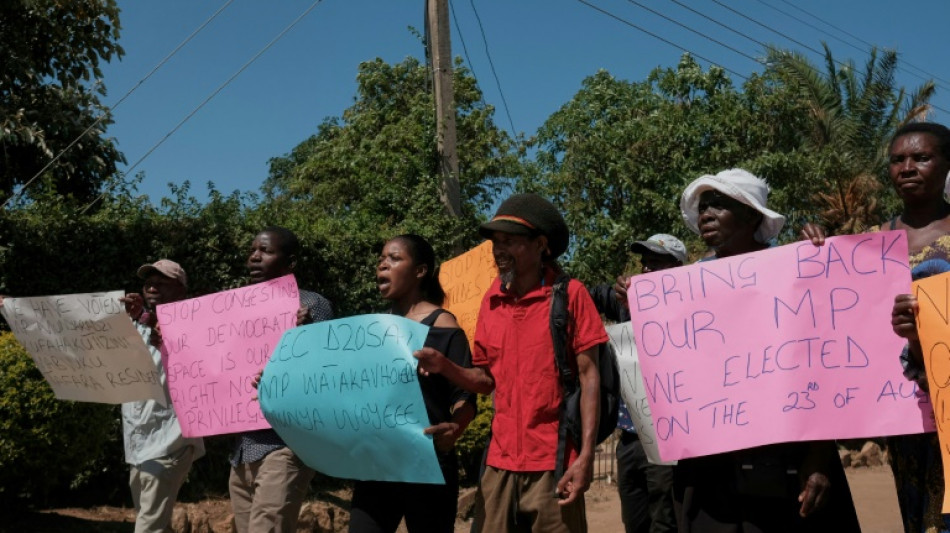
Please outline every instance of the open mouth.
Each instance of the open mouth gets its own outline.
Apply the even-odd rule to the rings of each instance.
[[[383,276],[377,276],[377,284],[378,290],[382,293],[386,293],[391,287],[391,282],[390,278]]]

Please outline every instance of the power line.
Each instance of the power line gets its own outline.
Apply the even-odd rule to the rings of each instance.
[[[865,50],[851,43],[845,41],[804,20],[778,8],[762,0],[756,0],[760,3],[781,14],[813,29],[842,43],[846,44],[859,51],[865,54]],[[910,72],[900,66],[896,67],[902,71],[923,81],[928,81],[927,77],[923,75],[914,72]],[[935,77],[928,74],[929,77],[931,82]],[[868,46],[873,48],[875,46],[868,43]]]
[[[297,24],[311,12],[322,0],[315,1],[259,51],[246,62],[233,74],[178,123],[142,156],[123,173],[124,177],[128,175],[140,164],[199,111],[262,55],[282,38]],[[104,195],[100,195],[81,210],[83,213]]]
[[[505,96],[490,53],[487,39],[482,22],[474,3],[474,0],[470,0],[470,4],[475,15],[481,34],[485,49],[485,52],[498,90],[512,131],[512,136],[516,136],[516,131]]]
[[[464,55],[469,69],[472,73],[473,78],[475,79],[476,85],[479,85],[478,78],[473,64],[470,58],[464,38],[454,9],[452,9],[450,4],[450,11],[460,42],[462,46]],[[483,105],[487,105],[484,98],[484,96],[479,90],[480,97],[480,101]]]
[[[817,16],[809,12],[798,6],[791,3],[786,0],[780,0],[785,4],[790,6],[824,24],[850,37],[869,47],[874,47],[875,45]],[[950,83],[950,82],[931,73],[905,60],[904,63],[909,66],[930,77],[941,81],[945,83]]]
[[[720,41],[670,17],[663,14],[634,0],[627,0],[628,2],[637,6],[651,13],[677,25],[695,34],[753,61],[760,64],[764,63],[763,61]]]
[[[730,68],[723,66],[716,62],[690,50],[685,47],[678,44],[652,32],[638,25],[610,12],[592,4],[586,0],[579,0],[577,1],[607,16],[650,36],[667,44],[674,48],[703,60],[713,65],[718,65],[726,71],[744,80],[748,81],[748,77]]]
[[[75,138],[43,167],[15,193],[8,198],[0,208],[4,207],[22,192],[96,126],[112,111],[119,107],[123,102],[191,40],[235,0],[227,0],[222,6],[180,43],[118,100],[115,104],[111,106],[109,111],[99,115],[94,122]]]
[[[768,44],[757,40],[748,35],[743,33],[740,31],[701,12],[684,4],[677,0],[670,0],[674,3],[685,9],[706,19],[715,24],[755,43],[764,49],[768,49]]]
[[[818,50],[787,35],[765,24],[726,5],[719,0],[711,0],[715,3],[735,14],[771,32],[781,36],[786,39],[820,56],[825,56],[825,54]],[[934,109],[936,109],[946,113],[950,112],[928,101],[927,105]],[[850,66],[838,60],[832,59],[839,67],[850,67]],[[817,72],[817,69],[813,69]]]

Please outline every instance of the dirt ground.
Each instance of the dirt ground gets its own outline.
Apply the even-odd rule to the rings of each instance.
[[[867,533],[898,533],[902,530],[895,490],[890,468],[882,467],[847,469],[847,474],[863,531]],[[0,523],[0,531],[19,531],[71,533],[102,532],[124,533],[133,531],[134,513],[129,509],[110,507],[99,507],[88,509],[57,509],[32,514],[14,522]],[[615,486],[597,482],[587,494],[587,512],[590,531],[599,533],[622,532],[619,502]],[[209,515],[219,517],[214,522],[219,523],[228,516],[230,508],[228,500],[207,500],[196,505]],[[470,522],[458,522],[456,529],[457,533],[469,532]],[[228,526],[221,530],[231,530]]]

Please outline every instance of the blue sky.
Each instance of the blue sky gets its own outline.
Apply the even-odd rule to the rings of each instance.
[[[191,181],[193,194],[204,200],[209,180],[221,191],[257,191],[266,177],[269,158],[285,154],[313,133],[325,117],[341,115],[353,102],[358,63],[378,57],[393,64],[409,56],[422,57],[424,48],[408,27],[423,29],[424,0],[323,0],[291,30],[132,171],[146,173],[138,190],[156,202],[169,193],[168,184]],[[950,17],[950,1],[922,0],[913,3],[873,0],[678,0],[683,4],[740,32],[731,32],[669,0],[587,0],[591,4],[744,76],[762,68],[755,62],[643,9],[637,2],[753,57],[762,57],[763,48],[748,38],[801,52],[821,66],[821,57],[762,26],[768,26],[815,50],[826,40],[839,60],[853,59],[860,67],[866,59],[868,47],[825,22],[877,46],[898,49],[903,60],[898,82],[910,88],[922,83],[917,67],[939,80],[934,104],[950,112],[950,64],[945,57],[946,44],[940,44]],[[510,130],[476,16],[477,11],[515,130],[530,135],[555,111],[575,94],[584,78],[602,68],[625,80],[643,80],[654,67],[674,67],[683,51],[575,0],[452,0],[457,25],[451,23],[453,55],[465,57],[462,41],[487,101],[497,107],[496,123]],[[115,123],[109,129],[131,166],[214,91],[314,2],[310,0],[236,0],[115,110]],[[103,67],[108,96],[102,102],[112,106],[172,50],[223,5],[227,0],[119,0],[125,57]],[[936,110],[930,119],[950,124],[947,112]],[[828,36],[778,10],[827,32]]]

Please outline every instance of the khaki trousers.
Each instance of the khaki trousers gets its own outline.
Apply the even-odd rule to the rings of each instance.
[[[560,506],[555,495],[556,479],[553,471],[537,472],[512,472],[486,466],[476,495],[475,517],[471,533],[587,533],[585,503],[583,495],[568,506]]]
[[[315,471],[305,465],[287,446],[272,452],[259,461],[240,465],[231,469],[229,487],[231,502],[235,517],[235,525],[238,533],[295,533],[300,509]]]
[[[129,483],[136,513],[135,533],[163,533],[172,531],[170,524],[179,489],[186,479],[194,458],[194,446],[186,446],[171,455],[151,460],[131,467]]]

